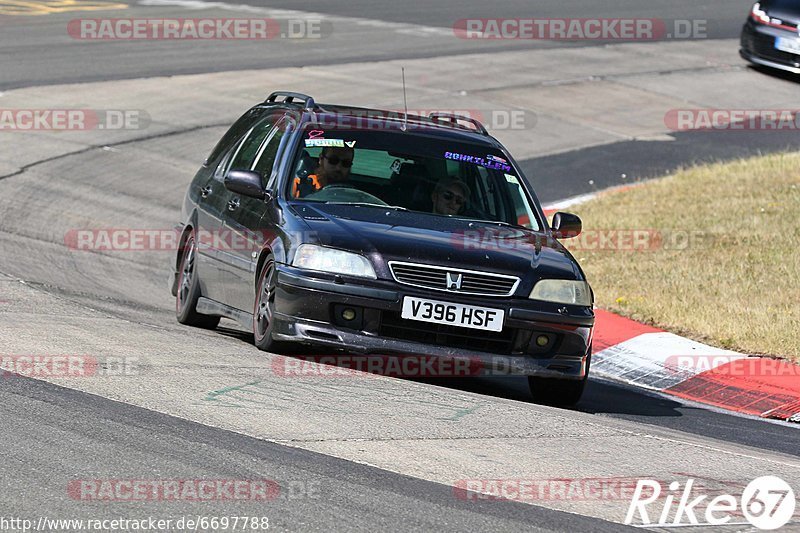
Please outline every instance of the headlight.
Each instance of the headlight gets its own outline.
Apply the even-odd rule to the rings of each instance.
[[[373,267],[367,258],[358,254],[311,244],[303,244],[298,249],[291,264],[296,267],[310,270],[354,276],[371,278],[376,279],[376,275]]]
[[[770,24],[770,18],[767,14],[765,10],[761,9],[760,3],[755,3],[752,8],[751,13],[752,17],[757,21],[766,24]]]
[[[529,299],[539,300],[557,303],[590,306],[592,305],[592,296],[591,289],[588,283],[580,281],[548,279],[538,281],[529,295]]]

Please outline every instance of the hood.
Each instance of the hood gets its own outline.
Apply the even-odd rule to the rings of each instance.
[[[290,209],[308,225],[319,244],[360,253],[371,259],[380,278],[391,279],[387,263],[392,260],[482,271],[517,276],[523,279],[521,287],[530,290],[535,282],[542,278],[583,279],[583,275],[572,257],[559,242],[550,239],[543,233],[465,219],[375,207],[297,202]]]
[[[761,6],[771,18],[775,18],[780,20],[784,23],[789,23],[796,26],[800,21],[800,2],[783,0],[774,0],[776,1],[761,2]]]

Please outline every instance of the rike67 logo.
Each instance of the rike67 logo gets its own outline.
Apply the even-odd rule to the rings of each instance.
[[[625,524],[650,527],[750,525],[762,530],[773,530],[783,527],[792,519],[796,505],[795,495],[790,485],[777,476],[764,476],[751,481],[745,488],[739,498],[729,494],[718,495],[709,500],[709,494],[697,494],[694,490],[694,479],[688,479],[683,486],[677,481],[670,483],[666,492],[659,481],[639,479],[624,522]],[[743,516],[746,522],[739,520]]]

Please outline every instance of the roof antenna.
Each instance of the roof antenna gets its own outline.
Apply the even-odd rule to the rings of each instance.
[[[401,67],[402,79],[403,88],[404,106],[404,120],[402,128],[404,132],[407,130],[407,118],[408,112],[406,94],[406,88],[404,71],[404,67]]]

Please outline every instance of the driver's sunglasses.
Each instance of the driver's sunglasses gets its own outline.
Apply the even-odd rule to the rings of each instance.
[[[323,156],[330,164],[335,166],[340,164],[346,168],[350,168],[353,163],[353,159],[344,159],[334,155],[335,156]]]
[[[442,198],[446,201],[455,201],[455,203],[463,205],[466,200],[463,196],[456,194],[450,191],[444,191],[442,194]]]

